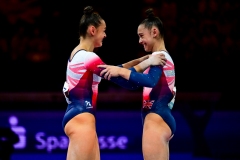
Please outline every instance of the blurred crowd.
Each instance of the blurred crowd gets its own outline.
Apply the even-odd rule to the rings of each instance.
[[[199,0],[195,1],[187,0],[180,1],[168,0],[144,0],[130,4],[124,1],[119,1],[120,7],[117,7],[117,1],[114,6],[110,6],[98,3],[91,3],[96,5],[96,8],[107,22],[107,33],[108,37],[104,46],[99,52],[102,57],[106,62],[114,64],[125,62],[133,58],[137,58],[145,54],[142,48],[137,45],[138,39],[136,32],[137,26],[144,17],[144,12],[148,7],[152,7],[163,22],[165,29],[165,41],[167,49],[173,58],[176,69],[176,84],[180,91],[225,91],[230,90],[237,80],[236,75],[237,61],[239,56],[240,46],[240,34],[238,30],[240,23],[238,16],[240,9],[240,2],[231,0],[230,1],[220,0]],[[83,8],[87,3],[78,2],[66,4],[62,0],[58,3],[36,0],[0,0],[0,16],[1,20],[0,31],[0,54],[1,64],[2,82],[8,84],[3,87],[3,90],[11,91],[46,90],[60,90],[62,86],[65,76],[66,61],[72,49],[78,42],[78,24]],[[115,43],[118,48],[111,48],[111,43]],[[104,83],[104,88],[110,88]],[[117,13],[112,14],[108,13],[109,11]],[[137,17],[127,16],[130,14]],[[126,53],[131,51],[131,55]],[[119,19],[121,16],[126,18]]]
[[[176,63],[176,83],[180,83],[181,90],[185,90],[221,91],[232,87],[237,78],[232,76],[235,75],[237,66],[237,60],[239,56],[240,46],[240,38],[239,40],[240,33],[238,29],[240,25],[240,22],[237,16],[239,14],[240,4],[238,1],[210,0],[201,0],[193,1],[187,0],[179,1],[167,0],[163,1],[151,0],[144,0],[145,4],[144,3],[145,8],[151,6],[156,9],[157,13],[162,20],[165,26],[165,36],[167,48],[174,59]]]

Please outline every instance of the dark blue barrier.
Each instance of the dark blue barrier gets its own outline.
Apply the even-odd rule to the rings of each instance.
[[[0,126],[8,126],[19,135],[20,140],[19,143],[15,144],[15,154],[29,154],[27,153],[36,154],[66,154],[67,151],[68,139],[64,133],[61,124],[62,119],[64,112],[58,111],[29,111],[25,112],[15,111],[0,111]],[[97,129],[101,151],[104,154],[129,154],[136,153],[141,154],[142,121],[140,112],[134,111],[103,112],[102,111],[97,113]],[[235,157],[239,157],[240,129],[239,125],[240,117],[240,112],[227,112],[219,111],[213,113],[204,133],[204,137],[213,156],[218,157],[226,155],[232,155]],[[172,112],[177,122],[177,130],[174,137],[170,142],[170,153],[191,153],[194,147],[193,140],[192,131],[185,120],[185,118],[178,112]],[[203,114],[200,111],[199,114]]]
[[[63,131],[61,124],[63,115],[64,112],[54,111],[49,112],[39,111],[31,111],[27,112],[0,112],[0,126],[7,126],[9,127],[18,134],[20,139],[19,143],[15,144],[16,153],[66,153],[68,143],[68,139]],[[97,118],[97,130],[99,139],[100,149],[104,152],[141,152],[141,126],[142,128],[140,113],[134,112],[100,112],[96,114]]]

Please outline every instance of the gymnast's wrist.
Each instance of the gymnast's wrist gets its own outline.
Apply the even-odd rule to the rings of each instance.
[[[119,76],[120,76],[128,80],[130,76],[131,71],[129,69],[121,68],[119,70]]]

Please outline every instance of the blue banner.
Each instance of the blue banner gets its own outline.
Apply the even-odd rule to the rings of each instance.
[[[31,111],[27,112],[0,112],[0,127],[9,127],[17,134],[19,138],[19,142],[14,145],[15,151],[23,153],[53,153],[66,152],[68,145],[68,138],[65,134],[62,128],[62,120],[64,112],[54,111],[48,112],[40,111],[36,111],[32,112]],[[141,151],[141,137],[142,127],[140,113],[132,112],[125,112],[127,113],[120,112],[116,113],[116,112],[101,112],[96,115],[97,119],[97,130],[99,141],[100,148],[102,152],[137,152]]]
[[[40,154],[66,154],[69,141],[62,128],[62,119],[65,112],[57,111],[0,111],[0,127],[9,127],[19,138],[19,142],[14,145],[15,150],[14,153],[25,154],[29,153]],[[240,142],[240,130],[238,123],[240,119],[240,112],[213,112],[205,129],[201,131],[202,134],[196,134],[197,129],[201,126],[201,121],[192,121],[194,120],[187,121],[185,117],[179,112],[172,112],[177,122],[177,129],[173,138],[170,142],[170,149],[171,153],[175,152],[192,152],[198,142],[198,138],[202,141],[206,141],[205,147],[209,148],[209,152],[216,155],[239,155],[238,150],[238,145]],[[99,141],[99,145],[102,153],[121,153],[141,153],[142,151],[141,147],[142,137],[142,120],[140,111],[108,111],[104,112],[102,111],[96,113],[96,124]],[[5,141],[6,137],[0,135],[0,140]],[[194,116],[201,116],[204,112],[199,112]],[[196,128],[191,128],[193,126]]]

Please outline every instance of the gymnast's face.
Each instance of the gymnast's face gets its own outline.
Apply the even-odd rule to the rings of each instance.
[[[97,47],[101,47],[102,46],[102,42],[103,40],[106,36],[105,29],[106,31],[106,24],[104,20],[101,20],[101,24],[97,29],[96,27],[96,32],[94,40],[94,46]]]
[[[152,36],[151,30],[147,29],[149,28],[144,28],[146,27],[142,24],[138,26],[137,35],[138,33],[139,38],[139,42],[142,46],[143,45],[145,51],[147,52],[151,52],[154,44],[153,34]]]

